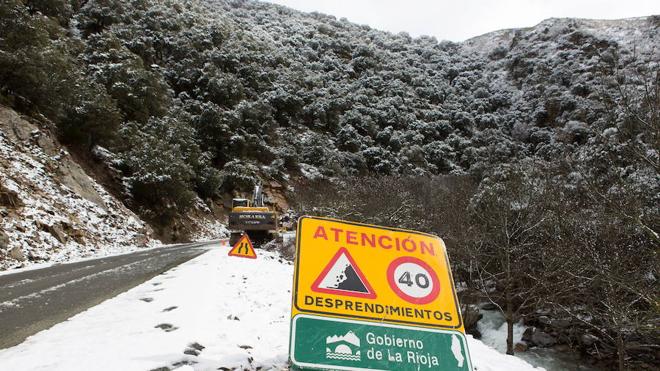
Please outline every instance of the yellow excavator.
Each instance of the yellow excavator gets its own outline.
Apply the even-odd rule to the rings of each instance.
[[[271,210],[264,205],[263,190],[261,184],[256,184],[254,188],[252,200],[241,198],[234,198],[232,201],[232,209],[229,214],[228,223],[228,227],[230,231],[230,237],[229,242],[231,247],[237,242],[243,234],[247,234],[255,246],[261,245],[270,239],[276,238],[278,227],[278,220],[277,213]]]

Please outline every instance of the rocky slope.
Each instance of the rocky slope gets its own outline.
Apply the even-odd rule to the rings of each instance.
[[[155,244],[160,242],[152,238],[151,229],[85,173],[61,144],[53,138],[49,130],[40,127],[24,119],[11,109],[0,106],[0,269],[18,267],[37,262],[56,262],[93,255],[103,255],[130,250]]]

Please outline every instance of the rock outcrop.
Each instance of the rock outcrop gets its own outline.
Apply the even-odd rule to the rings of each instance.
[[[0,269],[23,266],[32,262],[65,261],[73,258],[94,255],[103,255],[135,249],[158,242],[151,238],[152,233],[150,228],[88,175],[59,142],[47,127],[39,126],[23,118],[13,110],[0,106]]]

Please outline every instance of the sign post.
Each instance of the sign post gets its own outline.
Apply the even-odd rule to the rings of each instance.
[[[314,217],[301,217],[298,223],[297,248],[294,278],[290,348],[291,368],[310,370],[344,369],[349,370],[472,370],[458,303],[444,244],[440,238],[424,233]]]

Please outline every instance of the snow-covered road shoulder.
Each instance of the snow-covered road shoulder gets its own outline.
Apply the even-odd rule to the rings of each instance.
[[[7,370],[165,370],[183,367],[196,370],[239,369],[269,369],[280,370],[287,369],[291,288],[293,266],[282,260],[277,253],[258,250],[259,257],[255,260],[227,257],[228,247],[217,245],[212,250],[149,281],[30,338],[18,346],[0,351],[0,364]],[[517,358],[503,355],[469,336],[469,345],[476,371],[509,370],[537,370]]]

